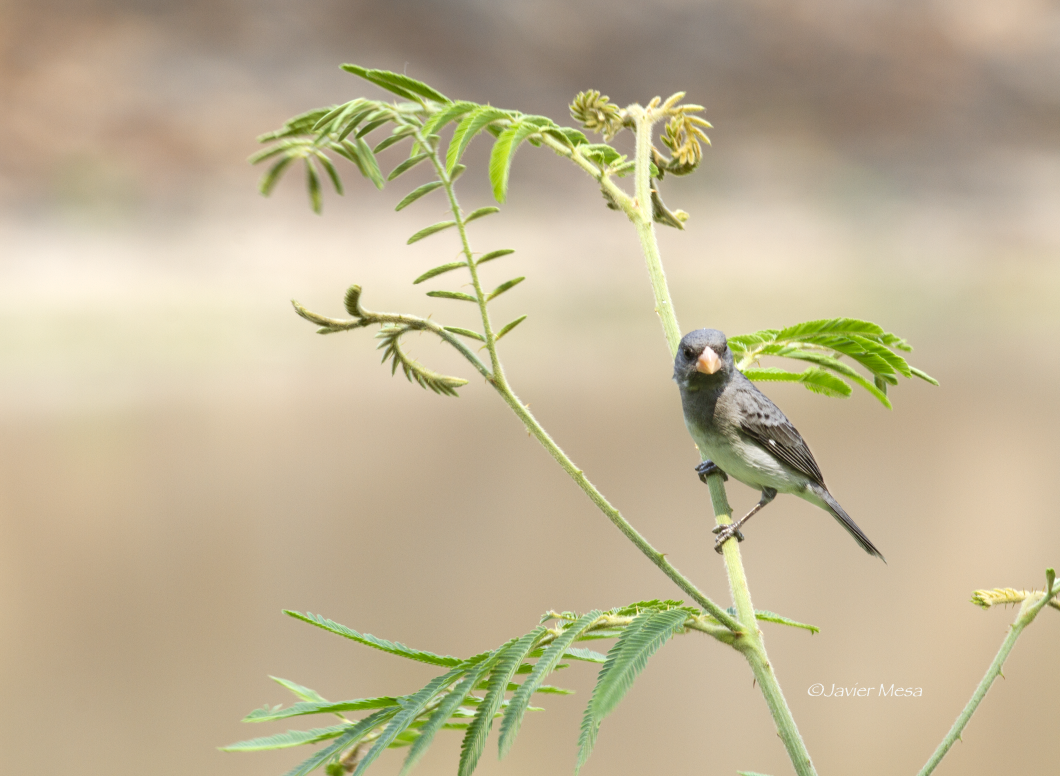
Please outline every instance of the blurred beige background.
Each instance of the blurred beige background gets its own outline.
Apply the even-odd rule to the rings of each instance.
[[[1060,6],[1047,0],[975,1],[538,2],[36,0],[0,3],[0,715],[0,773],[280,775],[309,753],[221,754],[215,746],[287,728],[239,724],[251,708],[290,700],[267,674],[298,680],[335,699],[414,691],[431,672],[284,618],[282,607],[319,612],[354,628],[436,651],[467,656],[527,631],[547,608],[583,610],[678,594],[583,498],[477,378],[455,399],[438,398],[381,369],[368,333],[322,338],[290,311],[290,297],[337,315],[346,285],[362,283],[367,307],[416,311],[459,325],[468,312],[409,283],[457,251],[445,234],[407,249],[405,237],[441,216],[439,200],[392,212],[415,178],[378,192],[348,172],[346,198],[328,195],[323,219],[307,211],[301,179],[291,178],[268,201],[255,194],[254,137],[297,112],[371,92],[336,66],[345,61],[409,72],[449,94],[566,119],[566,104],[577,90],[597,87],[622,104],[685,88],[716,127],[700,173],[666,185],[667,204],[692,212],[688,230],[660,235],[679,318],[686,329],[711,325],[733,333],[839,314],[868,317],[912,340],[914,361],[943,385],[902,382],[889,413],[864,394],[836,402],[787,385],[768,390],[809,439],[833,491],[888,557],[889,566],[868,558],[819,510],[782,498],[752,524],[744,553],[756,604],[822,627],[819,636],[765,625],[769,651],[820,773],[913,774],[946,731],[1003,639],[1012,611],[981,612],[966,601],[975,587],[1041,587],[1045,566],[1060,564],[1060,521],[1054,501],[1060,414]],[[503,345],[510,378],[552,433],[639,529],[718,601],[728,598],[722,564],[710,548],[707,491],[699,484],[635,235],[582,174],[545,152],[527,147],[516,158],[509,206],[474,230],[476,249],[517,248],[488,278],[530,277],[497,303],[501,316],[531,315]],[[662,650],[603,730],[585,774],[791,772],[743,661],[693,634]],[[1056,773],[1059,616],[1048,610],[1019,643],[1005,672],[939,774]],[[579,695],[547,700],[504,763],[487,750],[480,774],[570,773],[593,669],[577,665],[559,677]],[[814,683],[923,687],[920,698],[809,698]],[[484,142],[473,144],[463,200],[488,205]],[[459,741],[440,739],[419,772],[453,774]],[[470,377],[469,370],[425,338],[414,349],[430,365]],[[402,754],[387,753],[374,769],[396,774]],[[736,484],[729,495],[740,510],[756,495]]]

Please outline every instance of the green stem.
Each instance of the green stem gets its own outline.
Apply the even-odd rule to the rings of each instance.
[[[607,500],[555,442],[526,407],[508,386],[495,384],[496,389],[530,432],[615,526],[647,557],[702,608],[731,631],[743,630],[735,619],[701,592],[675,567],[667,560],[665,555],[654,548]]]
[[[733,599],[743,631],[732,645],[747,659],[767,704],[792,763],[799,776],[815,776],[816,772],[767,655],[761,633],[758,628],[738,544],[730,540],[722,546]],[[656,311],[660,317],[672,357],[675,356],[680,339],[680,330],[671,302],[655,236],[650,197],[651,136],[653,123],[660,118],[649,109],[634,106],[628,109],[636,124],[636,209],[629,214],[638,230],[656,300]],[[731,512],[721,475],[715,474],[707,479],[717,525],[725,525],[731,523]]]
[[[917,776],[927,776],[932,773],[956,741],[960,740],[962,732],[997,677],[1002,676],[1002,668],[1005,661],[1023,630],[1030,624],[1045,605],[1055,596],[1060,593],[1060,584],[1053,585],[1050,578],[1049,595],[1044,594],[1038,599],[1026,598],[1022,604],[1019,612],[998,652],[969,701],[946,736]]]
[[[431,150],[431,159],[448,195],[450,205],[459,233],[478,302],[488,349],[491,358],[492,374],[486,377],[530,432],[619,530],[659,568],[701,607],[731,631],[739,630],[737,623],[727,612],[704,595],[657,550],[613,507],[555,442],[507,383],[496,348],[496,341],[466,231],[466,224],[457,200],[452,180],[446,172],[435,145],[428,144],[423,138],[416,135],[422,146]]]
[[[630,112],[636,124],[636,152],[635,185],[637,217],[633,220],[639,236],[655,298],[655,311],[659,316],[671,354],[676,354],[681,335],[668,288],[654,226],[651,197],[651,181],[650,172],[652,141],[652,126],[657,119],[650,110],[635,106]]]

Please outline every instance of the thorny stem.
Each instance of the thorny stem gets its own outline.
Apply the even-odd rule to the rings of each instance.
[[[1034,620],[1037,615],[1052,599],[1060,593],[1060,583],[1053,584],[1054,578],[1050,573],[1047,593],[1042,593],[1040,598],[1033,596],[1026,598],[1021,605],[1019,612],[997,654],[968,702],[946,736],[917,776],[929,776],[945,756],[954,743],[961,738],[961,734],[982,700],[986,695],[995,679],[1002,675],[1002,666],[1023,630]]]

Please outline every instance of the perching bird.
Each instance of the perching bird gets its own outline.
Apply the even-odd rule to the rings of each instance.
[[[730,525],[718,527],[715,548],[720,554],[723,543],[734,536],[742,542],[741,526],[779,493],[792,493],[829,512],[851,535],[865,551],[884,560],[883,556],[827,490],[820,470],[804,440],[780,409],[737,369],[725,335],[714,329],[702,329],[688,333],[681,341],[675,359],[674,378],[680,389],[686,426],[701,452],[710,459],[695,467],[704,483],[709,474],[716,471],[729,476],[761,492],[761,500],[747,515]]]

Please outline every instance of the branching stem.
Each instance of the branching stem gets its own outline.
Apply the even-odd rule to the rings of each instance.
[[[741,630],[738,622],[722,608],[708,598],[641,535],[599,491],[556,443],[507,383],[496,348],[496,341],[467,233],[465,221],[457,200],[452,179],[448,176],[436,146],[418,138],[424,147],[430,149],[432,161],[448,195],[451,210],[459,231],[464,253],[467,260],[480,310],[487,347],[491,357],[492,372],[487,379],[529,431],[618,529],[644,554],[702,608],[731,631]],[[591,166],[579,153],[567,155]],[[628,201],[628,196],[621,194]]]
[[[929,776],[945,756],[954,743],[961,738],[961,734],[979,705],[986,695],[995,679],[1002,675],[1002,666],[1022,632],[1051,600],[1060,593],[1060,582],[1055,582],[1050,574],[1049,582],[1050,588],[1039,597],[1035,596],[1026,598],[1021,605],[1019,612],[997,654],[965,707],[946,736],[917,776]]]

